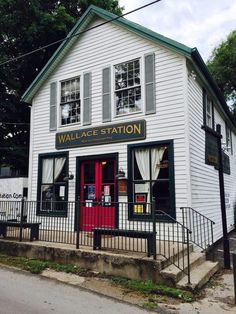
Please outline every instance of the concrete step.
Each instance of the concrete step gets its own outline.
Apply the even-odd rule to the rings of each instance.
[[[189,277],[185,276],[177,283],[177,287],[180,288],[187,288],[191,290],[199,289],[200,288],[209,281],[210,278],[218,271],[219,267],[219,263],[217,262],[205,261],[200,265],[196,268],[191,271],[190,275],[190,279],[191,283],[189,285],[188,282],[188,278]]]
[[[179,269],[176,265],[172,264],[168,266],[161,271],[161,274],[163,278],[171,281],[173,286],[174,285],[185,275],[182,270]],[[205,253],[193,252],[191,252],[189,257],[190,261],[190,270],[192,270],[199,265],[201,265],[206,259]],[[187,271],[187,257],[185,254],[184,258],[180,258],[179,262],[175,263],[181,267],[179,268],[184,268],[185,271]]]

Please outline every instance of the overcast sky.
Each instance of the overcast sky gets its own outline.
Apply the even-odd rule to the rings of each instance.
[[[236,0],[161,0],[161,1],[146,8],[126,16],[126,18],[151,29],[163,35],[180,42],[190,47],[197,47],[205,62],[209,57],[214,47],[227,37],[227,36],[231,30],[236,29]],[[120,5],[125,7],[125,12],[127,12],[153,1],[151,0],[119,0]]]

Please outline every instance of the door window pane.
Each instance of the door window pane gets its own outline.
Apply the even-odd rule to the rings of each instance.
[[[114,177],[115,173],[114,168],[114,161],[112,161],[106,160],[108,161],[103,161],[101,162],[102,172],[102,183],[113,183],[114,181]]]
[[[95,162],[88,162],[90,163],[85,163],[84,166],[84,183],[87,184],[95,183]]]

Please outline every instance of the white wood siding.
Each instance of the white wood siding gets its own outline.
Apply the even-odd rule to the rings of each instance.
[[[203,91],[201,85],[189,74],[188,81],[188,99],[189,109],[190,147],[191,182],[192,196],[192,208],[193,208],[214,221],[216,224],[214,227],[214,241],[222,237],[222,225],[220,201],[220,197],[218,171],[212,166],[205,164],[205,131],[201,129],[203,122]],[[236,154],[235,150],[232,156],[229,152],[230,161],[231,175],[224,174],[225,190],[226,194],[230,195],[230,208],[226,208],[227,218],[228,231],[232,230],[234,222],[233,214],[233,210],[235,206],[236,198]],[[225,143],[225,120],[214,106],[215,125],[221,124],[223,138],[221,143]],[[233,143],[235,143],[235,134],[232,133],[233,139]]]
[[[49,87],[51,82],[58,81],[77,76],[89,71],[92,73],[92,127],[103,125],[102,120],[102,69],[107,66],[139,57],[143,58],[145,53],[155,53],[156,89],[156,114],[144,115],[144,110],[140,113],[118,117],[113,116],[111,124],[141,119],[145,119],[147,123],[147,139],[141,142],[147,142],[174,139],[175,180],[176,207],[186,206],[188,190],[186,170],[187,158],[185,142],[186,138],[185,107],[186,97],[185,84],[186,76],[185,59],[180,56],[113,24],[109,23],[101,27],[85,33],[73,47],[60,65],[34,98],[32,114],[33,123],[31,127],[31,157],[30,178],[31,183],[30,194],[30,200],[37,200],[38,155],[44,153],[55,152],[55,132],[49,132]],[[76,172],[76,157],[118,152],[119,156],[119,167],[122,167],[127,174],[127,142],[117,144],[92,146],[69,149],[69,169],[74,175]],[[69,181],[69,200],[73,201],[75,197],[75,189],[76,179]],[[66,131],[84,127],[80,125],[75,126],[59,127],[57,131]],[[91,26],[102,21],[97,19]],[[142,100],[146,99],[143,93]]]

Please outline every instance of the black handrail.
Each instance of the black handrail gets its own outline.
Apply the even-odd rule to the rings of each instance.
[[[161,238],[164,234],[164,241],[162,242],[163,250],[159,244],[157,254],[161,255],[172,264],[179,268],[182,272],[188,276],[188,283],[190,283],[190,240],[191,230],[182,223],[176,220],[168,214],[160,210],[156,210],[156,223],[160,225],[157,228],[157,230],[161,230],[161,224],[163,224],[163,228],[162,233],[157,234],[157,238],[159,237]],[[170,249],[171,244],[173,246],[172,253],[170,252],[171,248]]]
[[[190,207],[181,207],[182,213],[182,220],[184,225],[189,228],[192,232],[190,236],[190,241],[195,244],[199,247],[204,250],[208,250],[212,245],[214,243],[213,226],[215,222],[201,213]]]

